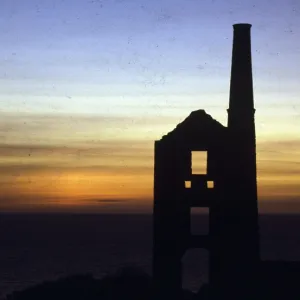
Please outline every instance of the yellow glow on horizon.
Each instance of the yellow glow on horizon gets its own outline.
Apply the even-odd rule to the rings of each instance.
[[[176,124],[185,118],[169,117],[158,123],[159,118],[144,120],[138,119],[131,129],[126,128],[126,124],[131,124],[133,120],[121,120],[117,118],[105,120],[94,117],[83,117],[78,121],[83,123],[82,127],[76,124],[75,128],[82,130],[77,134],[70,134],[68,123],[63,117],[54,116],[45,118],[34,116],[20,118],[9,116],[5,116],[0,124],[0,132],[7,138],[0,147],[0,186],[1,190],[0,209],[34,208],[45,209],[50,206],[57,209],[64,207],[70,208],[75,207],[92,207],[99,210],[106,209],[134,210],[138,207],[151,207],[153,196],[154,136],[158,139],[164,134],[173,129]],[[300,193],[300,140],[296,133],[276,136],[269,127],[268,131],[258,131],[257,138],[257,159],[258,191],[259,199],[265,203],[275,201],[292,201],[296,203]],[[28,123],[32,117],[32,124],[23,126],[24,118]],[[50,141],[44,137],[45,132],[49,133]],[[7,132],[7,128],[15,128],[11,131],[17,135]],[[115,136],[112,135],[116,126],[118,129]],[[60,125],[53,125],[57,121]]]

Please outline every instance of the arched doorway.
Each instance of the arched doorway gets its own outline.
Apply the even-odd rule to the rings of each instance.
[[[209,267],[209,252],[205,249],[189,249],[185,254],[182,259],[182,287],[193,292],[198,292],[203,285],[208,283]]]

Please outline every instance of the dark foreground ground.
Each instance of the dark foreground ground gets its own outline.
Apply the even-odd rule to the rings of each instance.
[[[115,300],[119,299],[126,300],[146,300],[155,299],[152,295],[151,281],[151,277],[142,270],[134,267],[127,267],[129,268],[124,268],[113,274],[97,280],[90,275],[79,275],[60,279],[55,281],[43,283],[34,287],[29,288],[23,291],[15,292],[7,296],[6,300],[36,300],[40,299],[47,300],[63,300],[67,299],[78,300]],[[183,290],[180,299],[194,299],[196,295],[192,292]]]
[[[97,280],[91,275],[80,275],[64,278],[50,282],[45,282],[39,285],[27,289],[23,291],[15,292],[7,296],[6,300],[54,300],[63,300],[67,299],[74,300],[146,300],[151,300],[155,299],[152,294],[151,277],[141,269],[135,268],[124,268],[113,274]],[[287,299],[292,300],[300,299],[300,262],[295,262],[266,261],[261,263],[261,268],[258,280],[258,285],[256,299],[274,299],[272,300]],[[197,293],[182,289],[182,293],[177,295],[177,300],[210,299],[207,285],[203,285]],[[246,294],[246,290],[244,299],[249,299]]]

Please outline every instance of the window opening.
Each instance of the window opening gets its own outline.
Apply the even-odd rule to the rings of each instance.
[[[207,151],[192,151],[192,174],[196,175],[199,174],[207,174]]]

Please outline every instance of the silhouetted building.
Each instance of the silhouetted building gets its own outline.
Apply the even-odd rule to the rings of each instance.
[[[228,127],[223,126],[202,110],[194,111],[172,131],[155,142],[154,191],[154,207],[153,278],[157,298],[175,297],[181,293],[181,260],[186,251],[191,248],[206,248],[209,253],[209,284],[211,297],[225,299],[228,295],[232,299],[245,299],[245,289],[250,299],[259,260],[258,213],[257,202],[255,123],[252,78],[250,33],[251,24],[235,24],[234,31],[228,122]],[[191,207],[209,207],[209,232],[207,236],[192,236],[191,231]],[[194,169],[191,158],[198,152],[204,156],[206,166],[199,175]]]

